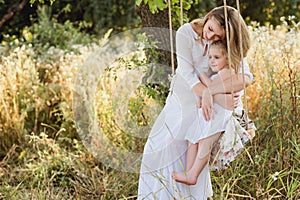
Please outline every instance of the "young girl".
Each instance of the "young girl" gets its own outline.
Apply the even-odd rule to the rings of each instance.
[[[226,167],[229,162],[233,161],[243,148],[243,144],[253,138],[237,123],[236,124],[240,130],[237,130],[230,120],[232,118],[232,110],[227,110],[215,103],[214,106],[214,112],[210,121],[206,121],[203,117],[202,109],[199,110],[200,123],[201,131],[200,129],[192,134],[187,134],[185,139],[189,141],[189,149],[187,152],[187,162],[186,164],[187,168],[185,172],[173,172],[172,175],[175,181],[190,185],[196,184],[199,175],[206,162],[211,158],[211,169],[221,169]],[[229,66],[226,44],[221,41],[216,41],[211,44],[209,51],[209,63],[210,69],[214,74],[209,78],[205,72],[200,73],[200,78],[203,83],[209,87],[221,83],[235,75],[238,70],[237,66]],[[243,113],[242,102],[241,100],[242,90],[239,94],[238,104],[234,111],[236,113],[242,115]],[[206,142],[201,141],[205,138]]]

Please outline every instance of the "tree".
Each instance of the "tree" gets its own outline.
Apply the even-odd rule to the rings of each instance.
[[[137,6],[137,12],[141,19],[143,27],[154,27],[165,28],[169,28],[169,24],[168,11],[167,9],[159,10],[160,9],[155,10],[143,1],[138,5]],[[171,66],[170,49],[169,41],[169,34],[167,38],[165,36],[167,35],[156,32],[150,30],[147,34],[149,42],[156,42],[165,44],[168,46],[167,51],[163,50],[158,50],[158,58],[157,62],[164,65]],[[165,8],[165,4],[162,4],[162,7]],[[151,57],[152,56],[148,54],[148,56],[150,56]]]

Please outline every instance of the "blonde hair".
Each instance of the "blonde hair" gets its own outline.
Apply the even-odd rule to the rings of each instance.
[[[247,56],[247,53],[250,47],[250,37],[248,29],[246,24],[242,17],[236,9],[230,6],[226,6],[227,12],[227,17],[229,37],[229,43],[230,47],[231,63],[233,70],[234,68],[236,73],[242,59]],[[225,31],[225,23],[226,23],[224,11],[224,6],[220,6],[215,8],[208,13],[203,19],[196,19],[191,22],[197,30],[197,32],[202,38],[203,34],[203,28],[206,23],[209,19],[215,19]],[[241,38],[238,30],[241,30]],[[243,52],[241,56],[241,45]],[[224,38],[224,39],[226,43],[226,36]],[[239,43],[242,42],[242,45]]]
[[[228,55],[226,41],[222,40],[218,40],[220,41],[215,41],[211,43],[210,48],[214,47],[219,49],[223,55],[227,57]]]

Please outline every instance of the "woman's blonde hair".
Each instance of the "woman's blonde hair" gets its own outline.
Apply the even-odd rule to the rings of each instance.
[[[246,24],[242,17],[236,9],[230,6],[226,6],[227,12],[227,17],[229,37],[229,42],[228,47],[230,44],[230,56],[232,68],[237,72],[237,70],[242,59],[247,56],[247,53],[250,47],[250,37],[248,29]],[[224,6],[220,6],[215,8],[208,13],[203,19],[196,19],[191,22],[196,28],[198,33],[202,38],[203,32],[203,28],[206,23],[209,19],[213,19],[217,21],[225,31],[225,26],[226,20],[225,22]],[[225,43],[226,41],[226,37],[224,37]],[[241,46],[242,48],[242,55],[241,55]],[[240,35],[239,30],[242,30]],[[242,42],[242,45],[239,43]]]

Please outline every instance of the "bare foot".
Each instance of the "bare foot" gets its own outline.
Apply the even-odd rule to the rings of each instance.
[[[197,182],[197,177],[193,176],[187,172],[177,172],[173,171],[172,174],[172,178],[177,182],[178,182],[188,185],[195,185]]]

